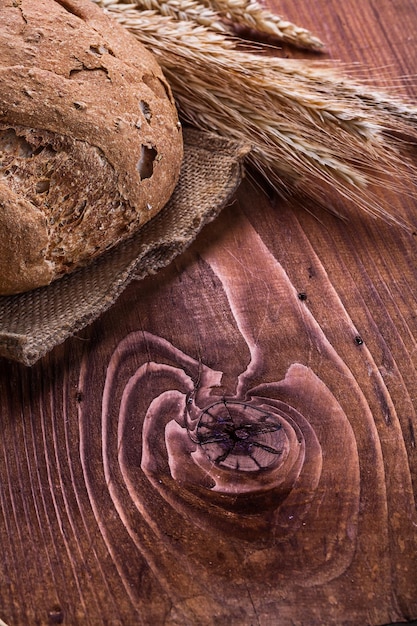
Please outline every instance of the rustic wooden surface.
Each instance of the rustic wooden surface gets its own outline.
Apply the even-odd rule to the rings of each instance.
[[[356,213],[345,223],[318,209],[314,218],[300,202],[271,201],[246,180],[232,206],[198,238],[190,250],[157,277],[133,285],[100,320],[29,369],[4,360],[0,362],[1,447],[0,466],[0,618],[11,626],[42,624],[333,625],[377,625],[417,618],[417,465],[416,432],[417,302],[416,235]],[[417,73],[417,13],[414,0],[274,0],[275,10],[312,29],[328,43],[329,56],[370,67],[373,83],[398,90],[400,76]],[[393,197],[388,200],[417,227],[417,202]],[[417,95],[412,83],[400,80],[406,93]],[[197,430],[195,420],[209,405]]]

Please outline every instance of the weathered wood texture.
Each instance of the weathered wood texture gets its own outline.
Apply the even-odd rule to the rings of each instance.
[[[318,209],[314,218],[300,203],[271,202],[245,181],[234,204],[200,236],[190,250],[159,276],[133,285],[100,320],[29,369],[1,361],[0,544],[0,618],[11,625],[58,624],[317,625],[321,624],[372,625],[417,618],[417,470],[416,429],[417,303],[416,236],[354,212],[346,224]],[[417,14],[414,0],[301,0],[276,2],[274,8],[318,33],[328,44],[332,57],[373,67],[373,82],[398,89],[398,76],[417,73]],[[417,202],[393,197],[390,201],[417,226]],[[410,82],[401,81],[406,91],[417,95]]]

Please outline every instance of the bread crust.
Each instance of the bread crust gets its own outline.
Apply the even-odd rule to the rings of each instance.
[[[170,89],[155,59],[144,47],[88,0],[0,0],[0,180],[1,242],[6,245],[0,252],[0,293],[9,294],[40,286],[84,264],[129,236],[155,215],[167,202],[178,179],[182,157],[182,138],[176,110]]]

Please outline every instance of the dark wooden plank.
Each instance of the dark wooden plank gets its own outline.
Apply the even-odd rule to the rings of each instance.
[[[130,286],[118,302],[95,323],[29,369],[1,361],[0,538],[3,558],[0,573],[0,618],[10,625],[39,624],[326,624],[373,625],[417,618],[417,551],[416,354],[417,321],[415,235],[355,212],[347,223],[299,201],[271,201],[246,180],[234,204],[203,232],[188,252],[158,276]],[[398,87],[397,77],[417,72],[415,54],[417,19],[413,0],[350,1],[274,2],[277,11],[317,32],[329,45],[331,56],[346,62],[361,62],[378,85]],[[391,202],[417,226],[416,201],[392,196]],[[410,82],[403,81],[404,90],[416,93]]]

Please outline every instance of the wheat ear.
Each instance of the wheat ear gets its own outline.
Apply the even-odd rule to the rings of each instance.
[[[190,21],[208,27],[213,30],[225,33],[231,31],[222,20],[218,13],[202,3],[195,0],[136,0],[132,7],[143,11],[148,10],[153,11],[180,21]],[[110,3],[113,4],[114,0]]]
[[[203,0],[204,3],[233,24],[240,25],[253,29],[259,33],[270,35],[283,42],[291,44],[301,48],[312,49],[319,49],[323,48],[323,43],[309,31],[272,13],[261,5],[257,0]]]
[[[301,48],[317,50],[323,48],[323,43],[309,31],[270,12],[255,0],[135,0],[131,5],[118,0],[92,0],[102,7],[113,11],[118,3],[127,9],[151,10],[174,19],[192,21],[216,31],[234,33],[236,26],[243,26],[254,30],[259,34],[263,34],[271,36],[277,40],[294,45]]]

